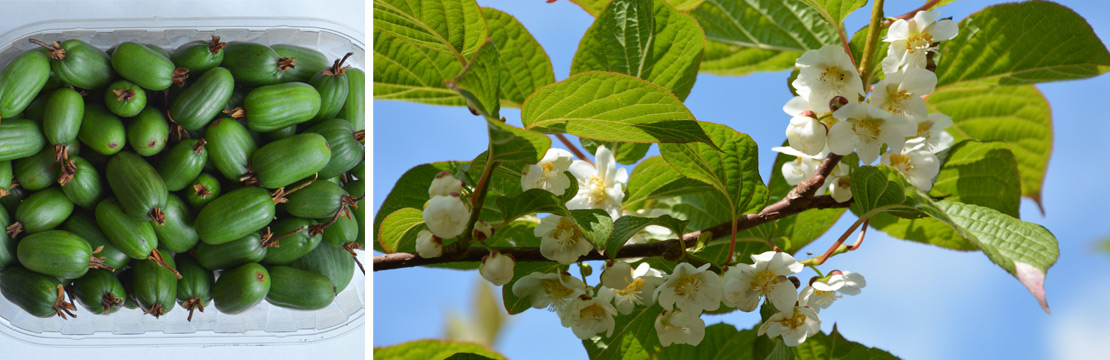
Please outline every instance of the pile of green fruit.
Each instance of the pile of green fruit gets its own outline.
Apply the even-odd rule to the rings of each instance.
[[[31,40],[40,47],[20,54],[0,74],[0,228],[0,293],[34,317],[75,316],[77,302],[94,314],[108,314],[125,307],[158,317],[181,304],[190,314],[212,304],[222,313],[237,314],[265,300],[276,306],[305,310],[325,308],[351,281],[357,261],[355,250],[363,247],[364,139],[364,72],[344,65],[350,54],[332,62],[317,50],[296,46],[221,41],[214,35],[211,40],[187,43],[171,53],[154,45],[126,42],[105,51],[80,40],[49,43]]]

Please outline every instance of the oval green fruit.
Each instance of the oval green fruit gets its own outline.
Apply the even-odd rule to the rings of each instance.
[[[111,157],[108,162],[106,168],[107,181],[122,207],[135,220],[154,220],[159,226],[165,222],[163,212],[166,206],[168,192],[164,182],[155,169],[139,156],[129,152],[121,152]]]
[[[19,266],[10,266],[0,271],[0,292],[10,301],[35,317],[45,318],[57,315],[65,318],[64,314],[73,315],[72,311],[76,310],[74,305],[65,301],[61,283],[56,277],[36,273]]]
[[[158,163],[158,172],[165,182],[168,191],[182,190],[200,174],[204,167],[208,156],[205,140],[190,140],[181,141],[164,154]]]
[[[221,186],[219,180],[215,177],[207,173],[201,173],[183,190],[184,194],[184,199],[191,207],[194,211],[198,211],[210,202],[221,195]]]
[[[344,197],[349,197],[347,191],[342,187],[337,184],[327,181],[317,181],[293,193],[286,196],[287,201],[284,206],[287,212],[291,215],[306,218],[331,218],[343,205]]]
[[[16,262],[17,260],[16,248],[17,244],[16,240],[5,231],[0,231],[0,271]],[[12,220],[5,207],[0,207],[0,227],[6,228],[10,225]]]
[[[50,74],[50,61],[40,50],[27,51],[13,59],[0,73],[0,119],[10,118],[24,111],[31,102],[43,88]]]
[[[222,175],[229,180],[238,182],[243,175],[249,174],[249,166],[251,157],[258,148],[256,142],[244,126],[234,119],[226,118],[220,118],[209,124],[205,137],[209,153],[209,160]]]
[[[227,193],[214,200],[203,208],[199,213],[196,219],[196,229],[202,241],[211,245],[217,245],[241,238],[262,229],[269,224],[275,213],[275,204],[269,193],[264,189],[256,187],[243,187]]]
[[[348,67],[344,67],[344,62],[354,53],[348,53],[344,58],[336,60],[332,66],[321,71],[312,76],[308,83],[316,88],[321,97],[321,108],[312,121],[320,121],[334,119],[346,103],[350,84],[346,74]]]
[[[177,82],[181,87],[184,76],[188,73],[187,69],[177,69],[169,58],[163,55],[165,50],[157,51],[145,45],[134,42],[126,42],[119,45],[112,54],[111,59],[112,68],[122,77],[146,89],[157,91],[165,90]]]
[[[105,92],[104,97],[105,103],[109,111],[121,117],[133,117],[137,115],[146,107],[147,101],[146,92],[138,85],[125,80],[119,80],[109,85]]]
[[[82,277],[73,281],[72,294],[76,297],[77,302],[92,313],[106,315],[119,310],[123,305],[127,296],[122,284],[110,271],[102,269],[92,269]]]
[[[285,69],[282,74],[282,82],[307,82],[317,73],[329,65],[327,57],[317,50],[294,45],[283,44],[271,45],[271,48],[283,59],[289,59],[289,68]]]
[[[83,238],[88,243],[91,249],[102,249],[95,255],[104,258],[100,260],[106,265],[114,269],[121,269],[127,265],[131,258],[112,245],[97,224],[94,215],[82,211],[76,211],[62,224],[61,228]]]
[[[134,266],[134,294],[144,312],[157,318],[172,310],[176,303],[177,283],[178,277],[175,273],[176,263],[169,252],[161,249],[155,249],[161,256],[162,263],[151,259],[137,261]]]
[[[356,130],[360,130],[364,129],[365,113],[365,74],[361,69],[351,68],[346,73],[349,83],[349,88],[347,98],[345,104],[336,117],[350,121],[354,124]]]
[[[321,105],[320,94],[309,84],[297,82],[293,82],[259,87],[249,92],[244,101],[243,107],[249,128],[258,132],[270,132],[307,121],[313,118],[319,110]]]
[[[12,162],[13,172],[21,187],[31,191],[36,191],[47,188],[55,183],[60,174],[60,168],[58,164],[55,160],[55,152],[50,148],[44,148],[34,155],[16,160]]]
[[[175,256],[176,268],[183,277],[177,280],[177,290],[176,294],[178,303],[189,312],[188,320],[191,321],[194,310],[198,309],[203,313],[204,307],[210,305],[212,298],[211,291],[215,281],[213,272],[202,267],[196,260],[186,253],[180,253]]]
[[[283,62],[277,52],[268,46],[260,44],[247,42],[231,42],[223,49],[224,55],[221,65],[229,70],[237,82],[249,87],[254,87],[280,83],[282,78],[282,71],[279,67],[279,62]],[[280,66],[287,67],[287,60],[285,65]]]
[[[234,80],[232,74],[226,69],[219,66],[207,71],[175,98],[169,110],[170,116],[174,121],[185,129],[191,131],[203,128],[207,124],[221,112],[233,93],[234,87]]]
[[[50,187],[33,194],[23,201],[17,209],[15,217],[22,225],[23,231],[29,234],[33,234],[53,229],[64,222],[71,214],[73,210],[73,204],[62,192],[58,187]]]
[[[89,246],[88,242],[73,233],[61,230],[50,230],[29,235],[22,239],[17,246],[17,253],[20,263],[27,269],[43,274],[65,279],[75,279],[85,275],[89,268],[101,266],[102,262],[91,260],[93,250]]]
[[[187,43],[178,48],[170,57],[176,67],[188,69],[191,74],[200,74],[210,69],[220,65],[224,56],[223,48],[229,44],[220,41],[220,37],[213,35],[211,41],[204,41],[200,40]]]
[[[322,236],[313,229],[317,222],[307,219],[293,217],[277,220],[271,225],[272,239],[264,242],[263,246],[268,246],[266,255],[262,263],[268,265],[284,265],[292,262],[310,252],[321,243]]]
[[[176,253],[186,252],[198,242],[199,237],[194,227],[194,214],[187,207],[183,200],[173,194],[169,194],[167,200],[167,204],[164,210],[165,222],[163,225],[153,227],[161,245],[165,248]]]
[[[215,283],[212,293],[216,308],[222,313],[234,315],[250,309],[262,301],[270,291],[271,285],[270,276],[264,267],[256,263],[248,263],[222,273]]]
[[[123,123],[118,117],[99,105],[86,104],[78,137],[83,143],[98,153],[105,155],[112,155],[123,149],[126,144],[126,131]]]
[[[313,133],[304,133],[269,143],[256,151],[251,158],[251,166],[258,182],[263,188],[276,188],[285,186],[315,174],[327,164],[331,155],[327,142],[323,136]]]
[[[67,166],[67,171],[72,169],[73,173],[68,176],[68,179],[60,179],[61,188],[66,197],[76,205],[82,208],[92,210],[100,200],[103,194],[103,186],[98,172],[92,164],[83,158],[74,156],[70,158],[71,166]]]
[[[315,273],[286,266],[274,266],[267,269],[271,279],[271,287],[265,300],[276,306],[300,310],[316,310],[324,308],[331,304],[336,294],[336,288],[327,277]]]
[[[149,157],[159,153],[166,145],[169,132],[169,128],[168,123],[160,111],[153,107],[148,107],[144,109],[133,119],[126,125],[127,142],[130,143],[133,150],[140,155]]]
[[[98,204],[95,214],[97,224],[111,244],[132,259],[140,260],[145,259],[158,246],[157,236],[153,229],[151,222],[136,220],[125,213],[115,198],[106,198]]]
[[[355,263],[351,254],[341,248],[332,245],[326,242],[318,246],[311,252],[289,264],[288,266],[308,271],[325,276],[330,280],[335,289],[336,294],[342,292],[348,285],[353,277],[355,268]]]
[[[20,119],[5,119],[0,122],[0,161],[12,160],[26,157],[37,153],[45,146],[46,142],[38,123],[30,120]]]
[[[39,42],[35,43],[48,49],[51,60],[51,68],[56,76],[63,82],[82,89],[95,89],[104,87],[115,77],[110,58],[107,53],[83,41],[74,39],[50,45]]]
[[[77,138],[84,114],[85,105],[83,97],[76,91],[67,87],[53,91],[50,95],[43,113],[42,124],[44,135],[50,144],[68,144],[74,142]]]
[[[319,171],[319,177],[324,178],[332,178],[349,171],[362,162],[365,155],[365,150],[362,141],[363,132],[355,130],[354,125],[344,119],[331,119],[322,122],[308,129],[307,132],[320,134],[326,139],[331,155],[327,165]]]
[[[228,242],[217,245],[210,245],[204,242],[198,243],[196,247],[196,256],[199,263],[205,268],[210,270],[229,269],[244,264],[258,262],[262,260],[268,250],[261,243],[261,237],[259,233],[255,232],[241,238]]]

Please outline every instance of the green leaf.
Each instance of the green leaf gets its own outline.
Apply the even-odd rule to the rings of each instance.
[[[661,142],[674,143],[700,141],[710,143],[709,139],[698,125],[693,116],[680,100],[666,90],[648,82],[628,75],[603,72],[583,72],[538,90],[524,103],[521,116],[526,129],[547,133],[568,133],[581,137],[604,141],[615,141],[649,143]]]
[[[724,323],[719,323],[706,327],[703,341],[697,346],[685,344],[674,344],[665,348],[652,359],[665,360],[710,359],[724,359],[747,360],[752,359],[750,349],[756,337],[756,329],[750,329],[739,331],[732,325]]]
[[[851,13],[867,4],[867,0],[800,0],[805,4],[809,5],[820,13],[828,22],[837,27],[841,27],[845,18]]]
[[[505,221],[511,221],[522,216],[538,213],[552,213],[564,216],[569,216],[569,213],[564,204],[561,198],[548,191],[540,189],[530,189],[514,197],[501,197],[496,200],[497,206],[503,216]]]
[[[555,79],[551,62],[547,54],[538,42],[518,20],[511,15],[493,8],[483,7],[481,11],[488,25],[488,36],[496,46],[499,53],[501,62],[500,89],[501,105],[508,107],[520,107],[524,100],[537,89],[550,83],[554,83]]]
[[[797,251],[818,238],[830,229],[847,209],[813,209],[773,221],[775,227],[762,238],[772,240],[779,237],[784,237],[790,240],[790,251]],[[768,203],[773,204],[783,199],[795,187],[788,184],[782,175],[782,165],[788,162],[796,160],[796,157],[778,152],[775,163],[771,170],[771,176],[768,183],[769,195]],[[843,160],[841,166],[849,166]]]
[[[494,119],[500,118],[499,88],[500,84],[500,68],[501,60],[496,47],[488,38],[474,54],[469,63],[453,80],[446,82],[447,86],[467,99],[468,105],[477,110],[479,114]]]
[[[663,309],[658,306],[654,305],[636,308],[631,314],[618,316],[614,319],[615,327],[612,336],[597,336],[582,341],[590,359],[597,360],[624,359],[645,359],[658,352],[661,347],[654,326],[655,320]]]
[[[680,235],[685,233],[685,228],[688,221],[683,221],[667,215],[652,218],[627,215],[619,218],[614,222],[612,233],[604,247],[598,247],[605,249],[605,255],[612,259],[616,259],[619,251],[631,237],[648,226],[653,225],[663,226]]]
[[[569,216],[573,219],[585,238],[589,240],[593,245],[595,249],[604,249],[608,240],[614,229],[614,221],[606,211],[601,209],[577,209],[573,210],[569,210]]]
[[[867,360],[872,359],[879,360],[896,359],[898,358],[883,350],[876,348],[870,348],[861,344],[847,340],[840,334],[835,325],[829,335],[820,332],[809,337],[800,345],[794,348],[795,359],[802,360]]]
[[[578,5],[585,11],[591,15],[596,17],[605,7],[611,0],[571,0],[569,1]]]
[[[584,35],[573,60],[571,68],[571,74],[595,70],[623,73],[646,80],[670,90],[682,101],[686,98],[695,81],[704,44],[704,34],[694,19],[688,15],[681,13],[662,1],[642,0],[614,0],[607,5]]]
[[[487,119],[489,133],[490,149],[492,149],[494,161],[500,162],[509,161],[529,163],[536,163],[541,160],[551,145],[551,139],[546,135],[512,126],[493,119]],[[518,177],[517,184],[520,181]]]
[[[534,272],[546,273],[559,272],[562,265],[552,262],[517,262],[513,269],[514,273],[513,278],[510,282],[502,286],[502,301],[507,312],[512,315],[518,314],[531,308],[531,304],[528,299],[518,297],[512,293],[512,288],[514,284],[522,278]]]
[[[928,238],[929,243],[942,246],[956,240],[959,249],[969,247],[959,242],[959,238],[968,239],[967,233],[961,229],[926,195],[907,181],[903,175],[897,170],[884,165],[874,166],[865,166],[855,169],[851,176],[851,188],[854,200],[850,207],[853,212],[862,219],[873,218],[878,214],[885,212],[892,215],[909,219],[916,219],[928,216],[955,229],[958,236],[954,239],[944,239]]]
[[[707,0],[691,12],[704,29],[707,40],[740,47],[793,52],[799,53],[831,44],[839,44],[836,28],[823,20],[819,13],[803,3],[792,0]]]
[[[1067,7],[1047,1],[1002,4],[988,7],[960,21],[958,37],[941,43],[940,60],[937,67],[938,89],[963,83],[1019,85],[1053,81],[1082,79],[1099,75],[1110,70],[1110,53],[1084,18]]]
[[[391,253],[413,244],[417,233],[424,223],[421,210],[413,208],[405,208],[396,211],[385,217],[381,225],[379,237],[379,242],[385,251]]]
[[[635,143],[613,142],[605,142],[584,138],[580,138],[580,143],[588,153],[595,154],[598,146],[603,145],[607,147],[613,154],[616,161],[621,164],[629,165],[634,164],[643,158],[651,147],[651,143]]]
[[[400,100],[439,105],[465,106],[467,101],[445,85],[444,81],[449,80],[463,70],[462,64],[452,55],[413,45],[375,28],[373,33],[374,43],[374,58],[373,85],[374,99],[389,100]]]
[[[703,73],[707,73],[725,76],[742,76],[756,72],[788,70],[794,67],[796,59],[803,55],[799,52],[763,49],[738,46],[714,41],[707,41],[699,71]]]
[[[561,198],[564,204],[568,202],[574,198],[577,194],[579,189],[578,183],[576,178],[573,174],[568,171],[564,171],[564,175],[569,179],[569,186],[564,192]]]
[[[885,77],[882,71],[881,60],[885,57],[889,50],[890,42],[879,41],[872,55],[875,59],[871,71],[871,83],[876,83]],[[853,34],[849,42],[849,47],[851,51],[853,58],[860,62],[863,57],[863,50],[865,46],[868,29],[867,24]],[[880,32],[880,40],[887,35],[887,28],[883,28]]]
[[[489,357],[488,357],[471,353],[457,353],[452,355],[444,360],[479,360],[494,359]]]
[[[983,141],[1001,141],[1008,145],[1018,163],[1018,170],[1021,176],[1021,194],[1031,198],[1040,206],[1044,178],[1053,146],[1053,133],[1051,113],[1048,102],[1033,85],[999,87],[941,87],[929,97],[926,103],[930,112],[939,112],[950,116],[954,123],[948,130],[957,142],[969,139]]]
[[[484,346],[476,344],[434,340],[418,340],[391,346],[373,348],[374,360],[441,360],[457,353],[471,353],[494,359],[506,360],[504,356]]]
[[[970,235],[970,239],[995,263],[1019,280],[1037,300],[1045,311],[1049,311],[1045,295],[1044,283],[1046,272],[1056,261],[1059,255],[1058,242],[1054,235],[1042,225],[1025,222],[987,207],[944,200],[936,203],[952,220],[960,229],[964,229]]]
[[[453,55],[461,61],[476,51],[487,38],[487,25],[475,0],[414,1],[400,0],[374,0],[373,23],[374,27],[412,44]]]
[[[646,159],[636,166],[629,177],[627,188],[628,193],[624,200],[622,205],[625,210],[634,210],[648,208],[656,201],[701,191],[713,191],[709,186],[701,182],[684,177],[676,171],[660,156],[655,156]]]
[[[661,144],[660,149],[663,157],[672,168],[682,175],[710,185],[726,198],[731,209],[731,214],[733,218],[741,214],[758,211],[766,204],[768,192],[762,181],[758,172],[758,162],[757,145],[748,135],[740,133],[724,125],[701,122],[702,128],[712,140],[716,147],[700,143],[674,144]]]
[[[371,235],[376,237],[380,234],[381,224],[387,215],[404,208],[411,208],[422,209],[425,202],[429,200],[428,188],[436,175],[443,171],[453,171],[452,162],[435,162],[437,163],[424,164],[416,166],[407,171],[400,177],[375,214],[373,229]],[[380,239],[374,241],[375,250],[386,252],[380,245]]]

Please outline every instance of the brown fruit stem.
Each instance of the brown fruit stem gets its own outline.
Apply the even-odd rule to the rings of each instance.
[[[10,191],[7,189],[0,188],[0,198],[2,198],[10,194]]]
[[[172,82],[176,85],[180,87],[185,87],[185,81],[188,77],[189,70],[185,68],[177,68],[173,73],[172,78]]]
[[[184,307],[189,311],[189,316],[188,314],[187,320],[191,322],[191,318],[193,317],[194,310],[198,309],[202,312],[204,312],[203,304],[200,298],[195,296],[191,296],[186,301],[181,304]]]
[[[358,259],[357,253],[355,253],[354,249],[360,249],[363,247],[356,242],[351,242],[343,245],[343,249],[351,254],[354,260],[358,266],[360,270],[365,276],[365,270],[363,265]]]
[[[29,42],[40,46],[50,51],[49,55],[51,59],[56,61],[60,61],[64,59],[66,55],[66,51],[61,47],[59,43],[55,41],[50,45],[46,44],[41,41],[33,39],[28,39]]]
[[[224,110],[223,113],[228,114],[231,118],[239,120],[245,119],[247,115],[243,107],[237,107],[230,110]]]
[[[279,247],[280,245],[277,240],[290,236],[294,235],[303,231],[310,227],[302,227],[296,230],[285,233],[274,237],[269,227],[266,228],[266,233],[262,235],[261,241],[262,247]]]
[[[76,309],[72,302],[65,302],[65,292],[62,284],[57,284],[57,298],[55,302],[53,307],[56,312],[56,314],[64,319],[67,319],[66,315],[75,318],[78,316],[74,313]]]
[[[365,143],[365,130],[358,130],[353,133],[353,135],[356,140],[361,143]]]
[[[279,70],[284,71],[295,68],[295,64],[296,58],[294,57],[284,57],[279,59],[278,66]]]
[[[161,304],[153,304],[149,310],[144,311],[144,314],[149,314],[157,318],[164,314],[164,311]]]
[[[298,186],[288,191],[284,191],[284,187],[279,188],[274,191],[270,193],[270,195],[276,205],[277,204],[284,203],[288,201],[285,196],[293,193],[315,182],[318,178],[318,174],[315,174],[312,180]]]
[[[115,297],[113,293],[106,293],[102,298],[102,302],[101,304],[104,308],[103,314],[108,314],[112,306],[122,306],[124,302],[124,299]]]
[[[201,138],[202,139],[199,139],[197,144],[193,146],[193,149],[195,153],[200,154],[202,149],[207,143],[205,139]]]
[[[6,231],[8,235],[12,238],[15,238],[19,233],[23,232],[23,224],[17,221],[6,227]]]
[[[103,261],[106,258],[103,256],[90,256],[89,267],[91,269],[105,269],[109,271],[115,271],[115,269],[105,264]]]
[[[199,198],[205,199],[212,194],[211,192],[205,185],[201,184],[194,184],[193,187],[194,191]]]
[[[158,249],[153,249],[146,259],[153,261],[157,264],[173,272],[177,279],[181,279],[182,275],[175,269],[167,264],[165,262]]]
[[[60,162],[64,160],[68,160],[68,150],[65,144],[55,144],[54,147],[55,158],[55,162]]]
[[[260,184],[256,174],[252,170],[246,174],[241,176],[238,180],[247,186],[257,186]]]
[[[157,224],[155,225],[165,225],[165,215],[163,211],[159,208],[155,207],[146,215]]]
[[[167,109],[164,113],[169,122],[170,126],[170,132],[175,136],[177,141],[181,141],[187,133],[186,130],[175,121]],[[168,90],[163,92],[164,94],[168,94]],[[168,105],[168,98],[166,102]]]
[[[135,95],[135,91],[130,89],[121,89],[117,90],[112,90],[116,96],[118,101],[123,101],[128,102],[132,101]]]
[[[65,186],[74,178],[76,171],[76,167],[74,161],[65,160],[60,161],[61,172],[57,181],[60,186]],[[64,145],[60,145],[64,147]]]
[[[350,66],[343,67],[345,62],[349,57],[353,55],[353,52],[349,52],[341,59],[337,59],[330,68],[323,70],[321,73],[327,76],[338,76],[344,74],[345,72]]]
[[[224,42],[220,42],[220,37],[213,35],[211,41],[208,45],[210,53],[213,54],[217,54],[221,50],[229,44]]]

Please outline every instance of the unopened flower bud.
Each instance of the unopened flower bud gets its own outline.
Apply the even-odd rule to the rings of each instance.
[[[791,281],[791,283],[794,285],[795,289],[800,288],[800,280],[795,276],[791,276],[787,278]]]
[[[802,116],[814,118],[818,118],[818,117],[814,111],[810,110],[804,110],[806,111],[802,111],[798,116]]]
[[[830,110],[834,112],[838,110],[845,105],[849,104],[849,100],[843,96],[834,96],[829,102],[829,106]]]
[[[475,240],[481,241],[485,240],[493,236],[494,230],[486,220],[480,220],[475,223],[473,231],[473,236]]]
[[[463,184],[461,180],[455,178],[450,171],[442,171],[436,175],[429,188],[429,196],[431,197],[447,195],[460,192],[463,188]]]
[[[489,255],[483,258],[479,270],[480,274],[494,285],[499,286],[506,284],[512,279],[515,262],[514,258],[510,255],[504,255],[495,250]]]
[[[423,214],[423,218],[429,229],[432,233],[441,238],[446,239],[454,238],[465,231],[470,215],[470,210],[457,195],[453,196],[434,196],[427,203]]]
[[[586,263],[579,263],[579,268],[582,276],[588,276],[592,275],[592,266]]]
[[[431,232],[425,229],[419,232],[416,241],[416,251],[419,256],[425,258],[432,258],[441,256],[443,251],[442,244],[442,239],[438,238]]]

